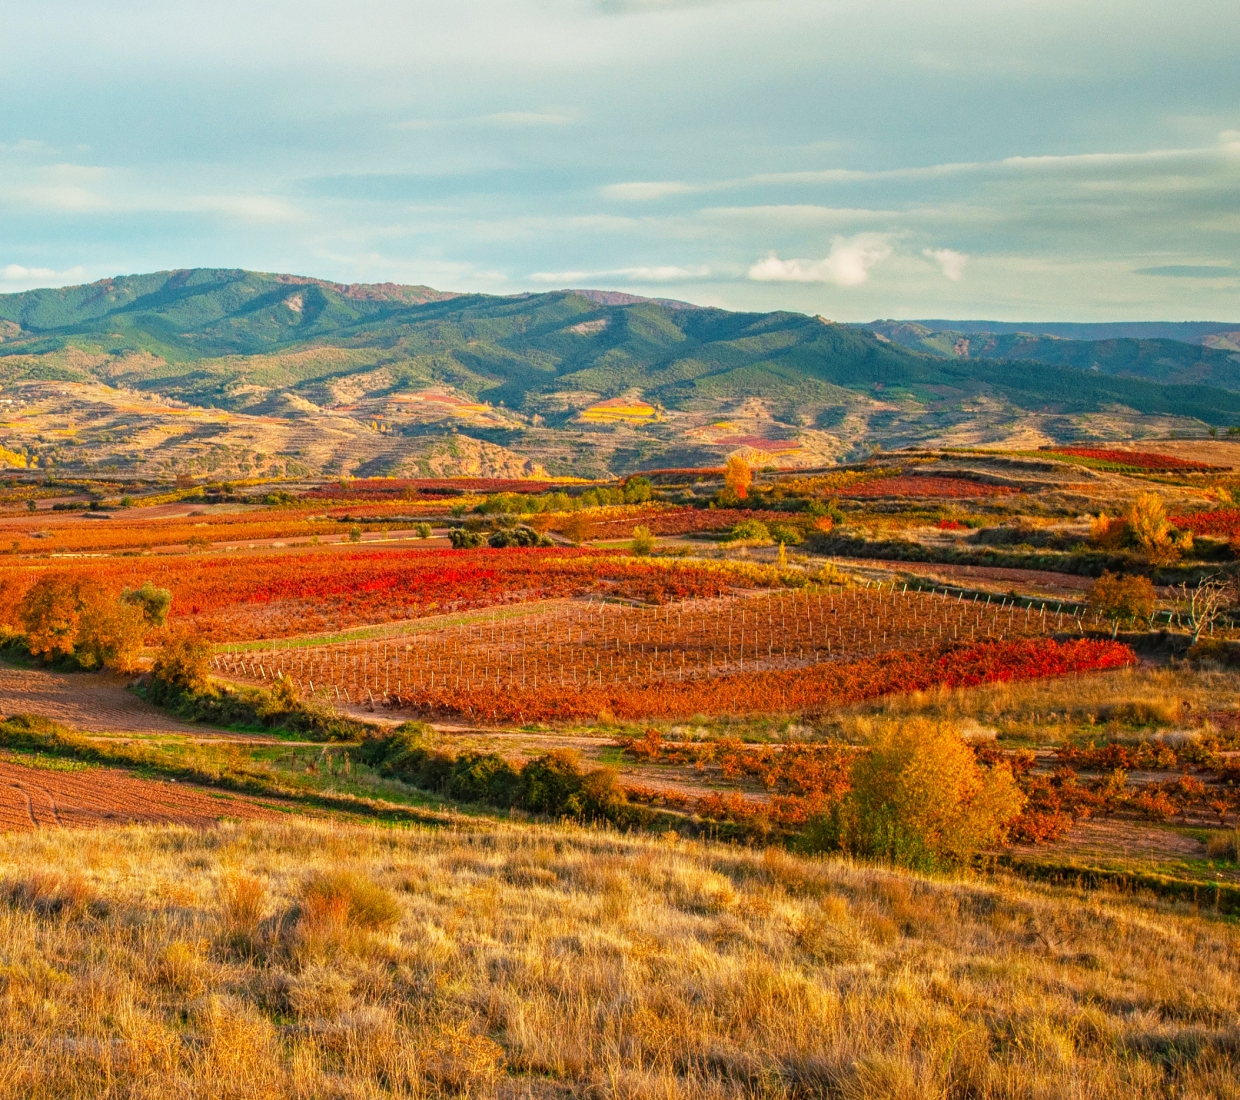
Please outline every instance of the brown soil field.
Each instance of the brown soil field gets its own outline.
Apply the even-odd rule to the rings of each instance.
[[[1163,454],[1215,466],[1235,468],[1240,465],[1240,441],[1224,439],[1141,439],[1114,442],[1077,444],[1108,449]]]
[[[124,824],[176,824],[200,827],[217,824],[222,818],[247,819],[272,819],[281,815],[274,805],[256,799],[224,793],[210,792],[190,785],[136,778],[118,770],[99,767],[85,767],[69,770],[47,767],[36,767],[0,760],[0,831],[56,827],[93,827]]]
[[[76,729],[92,732],[187,733],[202,734],[207,731],[203,727],[180,721],[139,699],[126,689],[126,678],[105,673],[60,673],[48,670],[22,668],[0,663],[0,716],[24,713],[39,715]]]
[[[862,569],[886,569],[895,572],[942,580],[946,583],[1005,593],[1014,588],[1021,594],[1053,596],[1059,598],[1079,600],[1094,582],[1093,577],[1039,570],[924,562],[897,561],[885,559],[838,558],[833,560],[847,567]]]

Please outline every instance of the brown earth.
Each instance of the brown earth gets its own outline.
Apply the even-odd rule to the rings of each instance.
[[[95,732],[170,733],[190,733],[202,735],[210,730],[174,718],[138,698],[126,689],[127,679],[107,673],[60,673],[48,670],[20,668],[0,662],[0,716],[26,713],[42,716],[79,730]]]
[[[0,759],[0,831],[33,829],[47,827],[92,827],[123,824],[176,824],[200,827],[212,825],[224,818],[271,819],[281,816],[273,803],[231,794],[211,792],[190,785],[135,778],[115,769],[81,766],[66,770],[44,766],[36,768]]]

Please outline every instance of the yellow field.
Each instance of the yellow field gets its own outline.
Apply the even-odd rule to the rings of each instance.
[[[934,880],[839,861],[806,861],[784,853],[557,827],[487,823],[407,831],[294,821],[191,832],[180,827],[0,836],[0,1030],[0,1097],[174,1097],[585,1096],[632,1097],[1216,1097],[1237,1095],[1240,934],[1234,925],[1154,905],[994,881]]]

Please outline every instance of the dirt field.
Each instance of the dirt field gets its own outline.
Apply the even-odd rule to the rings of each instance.
[[[24,713],[40,715],[76,729],[90,732],[191,733],[201,735],[206,731],[203,727],[180,721],[139,699],[126,689],[127,678],[101,673],[59,673],[41,669],[20,668],[0,662],[0,716]]]
[[[177,824],[201,827],[215,824],[223,818],[246,819],[271,819],[280,815],[274,804],[221,792],[212,792],[189,785],[135,778],[115,769],[61,765],[36,767],[0,760],[0,831],[56,827],[84,827],[125,824]]]

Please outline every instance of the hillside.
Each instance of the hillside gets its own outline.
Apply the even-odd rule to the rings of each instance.
[[[494,448],[487,460],[495,469],[605,475],[639,468],[716,463],[732,451],[784,465],[817,465],[866,452],[872,446],[1007,442],[1031,445],[1077,438],[1123,438],[1239,422],[1240,388],[1240,366],[1229,353],[1173,342],[1124,341],[1131,370],[1113,370],[1072,354],[1015,373],[1003,362],[1025,346],[1016,337],[958,358],[932,341],[912,350],[891,336],[794,313],[740,313],[607,292],[577,291],[498,297],[389,285],[342,285],[294,276],[200,269],[110,279],[87,286],[0,296],[0,383],[15,417],[0,425],[3,446],[62,468],[164,475],[174,472],[240,474],[245,453],[296,473],[381,473],[424,469],[427,449],[452,434]],[[1036,340],[1024,358],[1049,355]]]
[[[1178,330],[1177,325],[1051,326],[1012,332],[980,329],[962,323],[958,328],[934,328],[922,322],[884,321],[868,326],[873,332],[905,348],[945,358],[1019,360],[1034,360],[1046,364],[1177,385],[1206,385],[1240,391],[1240,326],[1230,326],[1237,331],[1199,332],[1207,326],[1183,326],[1183,337],[1105,334],[1107,329]],[[1099,332],[1098,337],[1074,338],[1043,330],[1054,328]]]

